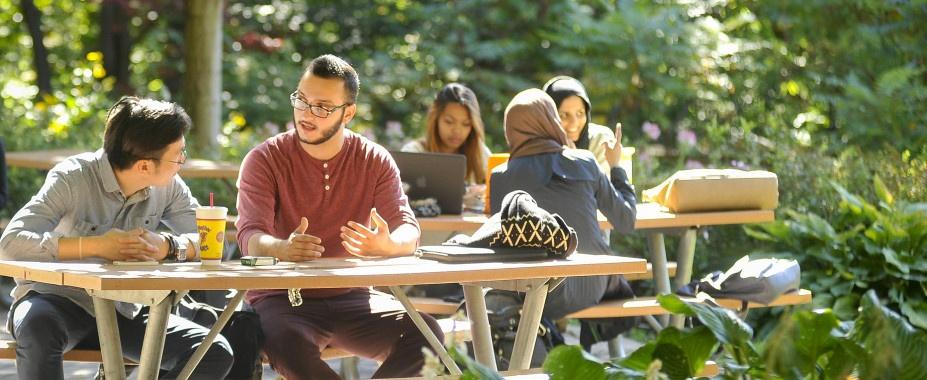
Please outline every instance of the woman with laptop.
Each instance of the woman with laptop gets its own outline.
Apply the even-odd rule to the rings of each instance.
[[[400,149],[405,152],[426,152],[460,154],[466,156],[467,166],[465,178],[466,190],[463,199],[464,209],[482,211],[485,186],[487,175],[486,170],[488,158],[491,153],[484,141],[484,126],[477,97],[471,89],[459,83],[451,83],[444,86],[437,94],[427,113],[424,138],[411,141]],[[462,289],[459,284],[439,284],[416,287],[412,292],[422,292],[426,296],[457,300],[463,298]],[[420,239],[421,245],[431,245],[440,244],[457,233],[423,232]]]
[[[491,174],[490,203],[493,213],[498,212],[506,195],[515,190],[522,190],[530,194],[541,208],[560,215],[568,225],[576,231],[578,238],[577,253],[613,255],[598,223],[597,210],[601,212],[613,226],[617,233],[633,232],[636,215],[636,197],[625,171],[615,163],[610,165],[610,180],[600,169],[593,154],[586,150],[574,149],[575,145],[561,125],[561,121],[555,101],[544,90],[530,89],[517,94],[506,108],[504,116],[504,131],[511,153],[509,161],[495,168]],[[560,319],[571,313],[595,305],[603,300],[630,298],[635,296],[626,280],[620,275],[605,276],[570,277],[548,295],[542,317],[554,320]],[[637,320],[630,318],[601,319],[596,325],[584,324],[581,333],[581,343],[587,347],[596,341],[606,340],[633,327]]]
[[[450,83],[439,91],[427,114],[424,139],[410,141],[400,149],[406,152],[426,152],[460,154],[466,156],[467,162],[466,180],[467,188],[464,198],[464,204],[466,209],[482,210],[482,200],[485,187],[487,162],[490,152],[484,141],[484,127],[477,98],[474,92],[462,84]]]

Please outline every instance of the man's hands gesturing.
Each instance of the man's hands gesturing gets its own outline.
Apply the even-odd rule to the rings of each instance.
[[[279,240],[277,249],[275,250],[277,258],[283,261],[290,261],[297,262],[311,260],[321,257],[322,252],[324,252],[324,248],[321,244],[321,238],[306,233],[309,223],[307,217],[302,217],[299,225],[290,235],[287,240]]]
[[[346,226],[342,226],[340,236],[342,240],[342,244],[348,253],[360,257],[375,257],[388,256],[397,251],[398,244],[394,242],[390,234],[390,229],[387,222],[374,208],[371,211],[367,227],[361,224],[353,221],[349,221]]]

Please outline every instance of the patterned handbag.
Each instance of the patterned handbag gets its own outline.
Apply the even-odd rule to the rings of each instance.
[[[550,257],[564,258],[575,252],[578,242],[577,234],[559,215],[551,213],[540,207],[534,199],[526,192],[517,190],[505,195],[500,212],[496,213],[475,232],[472,236],[458,235],[443,244],[448,245],[459,245],[473,247],[500,248],[544,248]]]

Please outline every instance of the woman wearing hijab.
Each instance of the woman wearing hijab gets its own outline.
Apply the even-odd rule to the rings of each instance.
[[[608,255],[614,254],[598,225],[597,211],[601,211],[619,234],[633,232],[636,214],[636,199],[633,186],[627,181],[627,175],[616,163],[609,168],[610,181],[600,169],[590,151],[576,149],[562,127],[555,103],[547,93],[538,89],[530,89],[517,94],[506,108],[504,118],[504,132],[511,154],[509,161],[495,168],[491,174],[490,203],[494,213],[498,212],[505,195],[514,190],[522,190],[530,194],[543,209],[560,215],[578,234],[578,253]],[[606,299],[632,298],[633,293],[625,279],[618,275],[605,276],[570,277],[548,295],[543,314],[544,318],[560,319],[571,313],[594,305]],[[587,347],[596,341],[609,339],[633,327],[636,321],[631,318],[610,318],[599,323],[589,324],[584,322],[581,341]]]
[[[561,124],[568,137],[574,144],[577,149],[586,149],[593,153],[599,167],[606,175],[610,175],[610,168],[617,165],[621,155],[621,129],[619,125],[614,132],[607,127],[590,122],[591,103],[584,87],[577,79],[567,76],[558,76],[551,79],[544,85],[543,90],[554,100],[561,120]]]

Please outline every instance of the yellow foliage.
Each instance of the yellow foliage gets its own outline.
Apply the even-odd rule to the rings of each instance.
[[[103,56],[101,52],[97,51],[91,51],[86,54],[86,59],[91,62],[98,62],[102,60]]]
[[[102,64],[96,62],[93,66],[92,70],[92,74],[94,78],[99,79],[106,77],[106,71]]]

